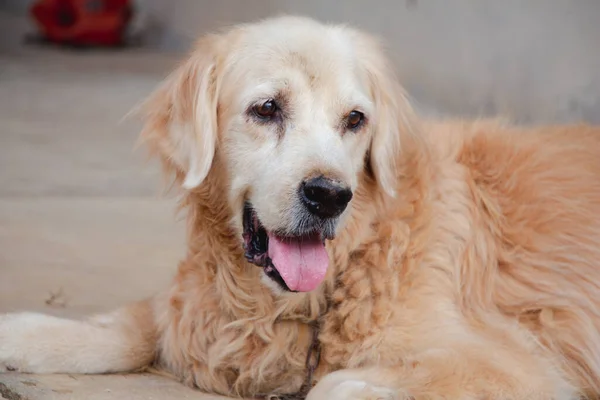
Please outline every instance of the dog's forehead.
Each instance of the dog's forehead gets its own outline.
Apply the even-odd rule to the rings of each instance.
[[[252,97],[268,97],[283,89],[287,90],[300,87],[306,87],[314,94],[321,96],[343,98],[350,102],[365,102],[367,96],[365,84],[351,35],[341,29],[318,25],[318,29],[308,31],[304,29],[279,30],[279,35],[269,34],[274,32],[257,28],[243,38],[230,54],[227,81],[238,90],[242,87],[246,90],[237,93]]]
[[[237,45],[231,50],[229,65],[245,68],[249,68],[257,73],[268,72],[282,68],[290,68],[301,70],[307,75],[317,78],[322,75],[338,75],[347,71],[352,72],[358,61],[354,43],[356,33],[341,27],[318,24],[301,20],[292,19],[287,27],[284,23],[285,19],[282,21],[278,20],[264,25],[254,25],[249,29],[237,35]]]

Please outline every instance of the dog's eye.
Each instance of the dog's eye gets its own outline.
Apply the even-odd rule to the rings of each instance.
[[[359,111],[353,110],[348,114],[347,119],[346,125],[347,129],[354,130],[358,129],[363,123],[365,118],[364,114],[363,113]]]
[[[278,107],[274,100],[269,100],[261,104],[257,105],[253,109],[254,113],[261,119],[268,119],[272,118],[277,111]]]

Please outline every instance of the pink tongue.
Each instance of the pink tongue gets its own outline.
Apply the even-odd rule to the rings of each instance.
[[[328,255],[324,245],[318,238],[285,239],[281,239],[269,234],[268,254],[277,270],[291,291],[308,292],[314,290],[324,279],[329,263]]]

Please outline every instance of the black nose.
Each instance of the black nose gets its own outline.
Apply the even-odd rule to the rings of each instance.
[[[353,195],[350,189],[321,176],[303,182],[300,188],[300,196],[307,209],[313,214],[322,218],[333,218],[339,216],[346,208]]]

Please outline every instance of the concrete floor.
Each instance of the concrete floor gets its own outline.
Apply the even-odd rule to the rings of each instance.
[[[170,67],[171,61],[152,54],[59,52],[48,49],[24,49],[0,56],[0,237],[0,310],[34,309],[72,315],[103,311],[148,294],[167,284],[178,260],[183,254],[183,227],[176,223],[174,199],[162,196],[160,175],[156,163],[147,162],[143,149],[133,151],[140,125],[136,120],[122,121],[123,116],[153,88]],[[62,290],[66,301],[65,307],[49,309],[45,302],[50,293]]]
[[[127,302],[145,297],[168,285],[178,261],[184,254],[184,228],[174,213],[175,199],[162,196],[161,178],[156,163],[146,163],[144,150],[133,151],[140,125],[136,120],[122,121],[122,117],[157,84],[173,65],[174,58],[141,51],[86,53],[5,45],[0,51],[0,312],[32,310],[70,317],[111,310]],[[76,376],[41,376],[5,374],[0,376],[0,397],[11,399],[204,399],[217,398],[203,395],[169,379],[148,375],[86,377]]]

